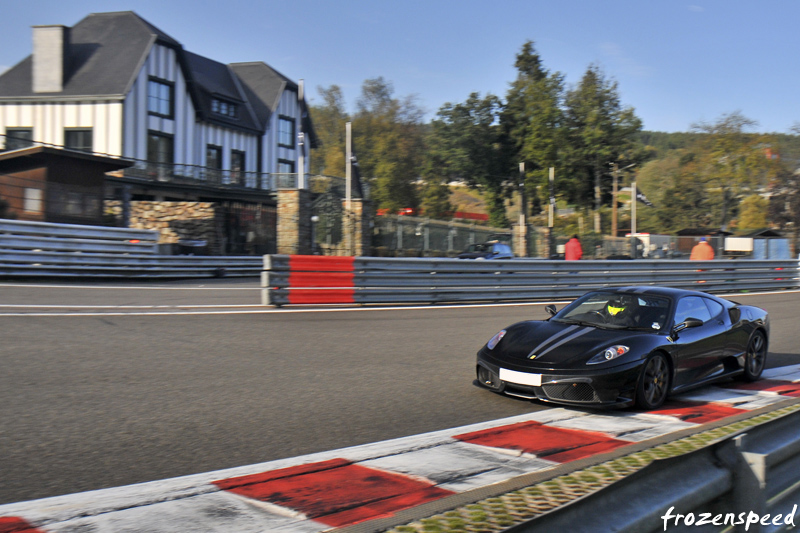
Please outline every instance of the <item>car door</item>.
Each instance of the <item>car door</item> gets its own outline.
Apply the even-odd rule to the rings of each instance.
[[[500,243],[493,244],[491,249],[492,253],[489,259],[507,259],[510,251],[510,249],[507,245]]]
[[[678,333],[675,340],[676,372],[675,387],[680,387],[704,380],[723,371],[723,360],[726,350],[726,335],[728,328],[721,313],[723,309],[720,307],[715,317],[709,309],[716,309],[715,302],[701,296],[687,296],[677,301],[673,324],[677,325],[689,318],[695,318],[703,321],[702,326],[685,329]]]

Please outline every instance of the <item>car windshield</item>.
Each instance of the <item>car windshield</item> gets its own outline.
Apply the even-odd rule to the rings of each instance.
[[[594,326],[604,328],[641,330],[642,331],[659,331],[666,327],[669,316],[670,302],[668,298],[653,295],[612,292],[603,292],[591,293],[580,298],[555,315],[552,320],[559,322]]]
[[[489,246],[485,244],[472,244],[468,246],[467,252],[485,252],[489,250]]]

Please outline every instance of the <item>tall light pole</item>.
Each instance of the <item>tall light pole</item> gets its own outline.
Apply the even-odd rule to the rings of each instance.
[[[298,148],[298,181],[297,185],[298,189],[304,189],[308,188],[306,183],[305,174],[305,135],[302,131],[298,133],[298,138],[297,142]]]
[[[525,162],[519,162],[519,176],[520,206],[518,232],[518,239],[517,251],[519,257],[527,257],[527,232],[526,209],[525,180]]]
[[[632,182],[632,190],[631,219],[631,255],[633,259],[637,259],[637,239],[636,235],[637,231],[636,222],[636,214],[638,197],[637,191],[636,176],[634,175]]]
[[[554,227],[554,223],[556,208],[555,188],[554,179],[555,175],[554,171],[554,167],[549,167],[549,193],[548,216],[548,230],[547,234],[548,246],[548,260],[555,252]]]
[[[352,203],[352,168],[353,164],[352,141],[352,135],[351,122],[346,122],[346,158],[345,209],[345,231],[347,251],[348,255],[355,255],[354,231],[353,222],[351,217]]]
[[[618,168],[618,164],[614,162],[613,169],[613,179],[612,202],[612,226],[611,237],[617,237],[618,231],[618,207],[617,203],[618,191],[618,180],[619,172],[626,170],[635,166],[635,163],[626,166],[621,169]]]

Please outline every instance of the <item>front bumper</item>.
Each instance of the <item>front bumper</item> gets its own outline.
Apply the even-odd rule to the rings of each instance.
[[[480,385],[496,392],[514,396],[573,406],[626,407],[634,403],[636,386],[643,360],[610,367],[588,365],[586,370],[576,371],[552,369],[545,370],[517,368],[493,359],[479,352],[477,363],[477,380]],[[504,380],[500,378],[501,368],[517,373],[523,373],[533,376],[537,373],[541,375],[541,385],[534,385],[528,380]],[[515,381],[529,381],[528,384]]]

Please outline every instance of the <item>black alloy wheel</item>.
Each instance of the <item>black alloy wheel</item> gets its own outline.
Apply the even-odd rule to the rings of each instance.
[[[757,381],[760,377],[765,367],[767,354],[767,342],[764,333],[760,331],[756,331],[751,338],[745,355],[743,379],[749,382]]]
[[[644,366],[637,385],[636,396],[636,403],[639,408],[646,410],[651,410],[660,407],[665,401],[669,391],[670,377],[670,370],[669,365],[664,355],[660,353],[655,353],[649,357]]]

